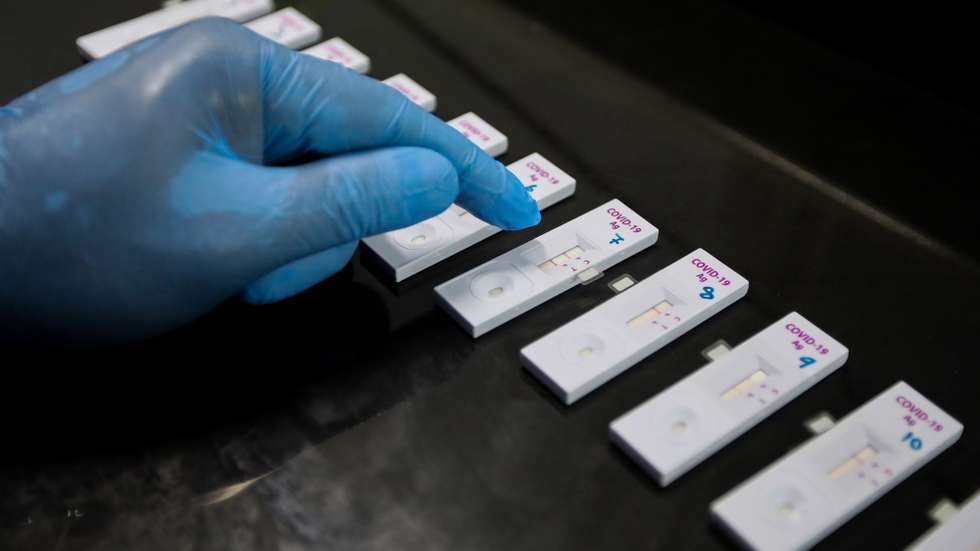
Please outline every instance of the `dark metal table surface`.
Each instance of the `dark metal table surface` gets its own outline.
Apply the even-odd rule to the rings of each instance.
[[[824,410],[839,418],[898,380],[905,380],[967,425],[960,442],[825,540],[819,549],[866,549],[872,535],[879,549],[903,547],[930,527],[926,511],[939,498],[962,500],[980,488],[977,387],[980,379],[972,365],[980,312],[980,267],[972,257],[878,208],[859,187],[837,185],[837,169],[847,178],[846,163],[838,161],[824,178],[703,110],[650,79],[549,28],[548,21],[498,2],[437,0],[306,0],[292,3],[323,25],[325,37],[340,35],[372,56],[375,77],[405,71],[436,93],[443,118],[474,110],[511,138],[507,162],[537,150],[578,179],[576,196],[546,211],[540,228],[495,236],[399,285],[390,284],[365,252],[334,279],[280,305],[254,308],[232,301],[191,326],[156,340],[120,348],[51,351],[11,350],[5,361],[3,393],[5,448],[0,467],[0,549],[429,549],[725,549],[731,544],[709,520],[708,503],[810,437],[803,421]],[[658,244],[606,273],[644,278],[697,247],[704,247],[751,281],[747,297],[574,405],[566,408],[519,366],[519,348],[613,295],[604,282],[576,288],[475,341],[433,304],[432,287],[616,196],[621,199],[661,228]],[[607,426],[612,419],[704,364],[699,351],[719,338],[737,344],[791,310],[798,310],[851,349],[847,365],[664,490],[608,443]],[[7,67],[0,92],[2,102],[79,64],[74,37],[153,9],[153,1],[67,4],[52,28],[37,21],[45,6],[23,3],[10,7],[0,40]],[[842,80],[855,69],[830,63],[819,70]],[[930,125],[957,119],[948,106],[937,106]],[[972,179],[969,165],[951,163],[940,170]],[[903,167],[882,166],[899,180]]]

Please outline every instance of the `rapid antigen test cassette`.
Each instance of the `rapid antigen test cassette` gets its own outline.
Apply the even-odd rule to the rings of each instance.
[[[484,222],[457,205],[452,205],[448,210],[430,219],[409,227],[364,239],[364,243],[374,251],[394,273],[395,281],[399,282],[499,232],[500,228]],[[575,190],[576,181],[538,153],[534,153],[511,164],[508,168],[521,182],[542,210],[572,195]]]
[[[676,479],[843,365],[848,357],[848,349],[797,313],[792,312],[694,373],[612,422],[610,426],[610,438],[664,486]]]
[[[251,30],[286,47],[295,49],[307,46],[319,40],[321,36],[321,30],[320,26],[295,9],[288,7],[250,22],[246,26]]]
[[[461,133],[488,154],[494,157],[501,155],[508,150],[508,138],[474,113],[470,112],[446,122]]]
[[[189,0],[112,26],[78,38],[76,42],[82,54],[90,59],[98,59],[126,46],[149,36],[207,16],[219,16],[242,22],[270,13],[274,8],[273,0]]]
[[[659,230],[620,201],[614,199],[513,250],[436,287],[437,301],[474,337],[478,337],[596,275],[603,270],[653,245],[658,237]]]
[[[744,296],[748,290],[748,281],[702,249],[698,249],[611,299],[522,349],[522,364],[567,404],[571,404]]]
[[[714,502],[710,508],[716,520],[746,547],[759,550],[791,550],[808,549],[846,522],[958,440],[964,427],[904,382],[899,382],[849,415],[828,431],[814,438]]]
[[[316,45],[302,51],[302,53],[315,57],[340,64],[350,69],[362,74],[369,72],[371,64],[369,57],[354,47],[346,41],[339,37],[335,37]]]
[[[959,509],[953,516],[936,527],[907,549],[907,551],[977,551],[980,547],[980,492]]]
[[[435,95],[402,72],[381,82],[393,88],[401,93],[411,101],[428,112],[434,112],[437,106],[437,99]],[[498,152],[487,152],[493,156],[496,156],[503,153],[506,149],[505,146],[504,151]]]

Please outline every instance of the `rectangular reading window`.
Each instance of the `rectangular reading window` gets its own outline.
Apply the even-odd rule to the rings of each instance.
[[[540,269],[546,272],[550,272],[554,268],[562,266],[579,257],[585,252],[580,246],[576,246],[538,265]]]
[[[873,459],[879,453],[871,446],[866,446],[855,454],[851,456],[831,471],[829,475],[832,479],[836,480],[841,478],[852,472]]]
[[[650,323],[653,320],[666,312],[674,305],[665,299],[653,307],[645,311],[639,315],[631,319],[627,323],[628,327],[633,328]]]
[[[764,370],[757,370],[748,377],[739,382],[727,390],[722,395],[722,399],[730,400],[747,392],[751,389],[757,386],[766,380],[768,376]]]

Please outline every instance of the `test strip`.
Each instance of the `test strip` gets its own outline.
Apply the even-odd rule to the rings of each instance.
[[[664,486],[669,484],[844,364],[849,350],[797,313],[792,312],[694,373],[612,422],[610,426],[610,438]]]
[[[571,404],[747,294],[749,282],[702,249],[698,249],[588,312],[521,349],[522,364],[566,404]],[[546,263],[540,268],[549,270]]]
[[[449,209],[437,216],[409,227],[366,238],[362,241],[375,252],[393,274],[396,282],[400,282],[473,245],[499,232],[500,228],[484,222],[459,206],[453,204]],[[534,153],[509,165],[508,169],[519,179],[541,210],[545,209],[575,193],[576,180],[559,169],[538,153]]]
[[[382,81],[385,84],[399,91],[414,103],[429,112],[435,111],[437,104],[437,100],[436,96],[405,74],[400,73]]]
[[[654,244],[659,234],[659,230],[618,200],[614,199],[517,248],[510,251],[435,288],[437,300],[473,337],[478,337],[571,288],[583,281]]]
[[[302,51],[302,53],[325,60],[338,63],[361,74],[369,73],[370,67],[370,58],[341,38],[335,37],[316,45]]]
[[[149,36],[207,16],[220,16],[243,22],[270,13],[274,8],[274,2],[270,0],[188,0],[83,36],[77,39],[76,43],[81,53],[89,59],[98,59],[126,46]]]
[[[785,550],[808,549],[853,517],[955,442],[961,434],[964,427],[904,382],[899,382],[849,415],[828,431],[814,438],[714,502],[711,507],[714,518],[745,546],[759,550]]]
[[[508,137],[502,133],[474,113],[470,112],[446,122],[451,126],[478,145],[487,153],[495,157],[501,155],[508,150]]]
[[[255,20],[245,25],[251,30],[288,48],[297,49],[310,45],[321,38],[321,27],[294,8],[288,7]]]
[[[980,492],[966,503],[950,518],[934,528],[923,537],[907,549],[910,551],[975,551],[980,550]]]

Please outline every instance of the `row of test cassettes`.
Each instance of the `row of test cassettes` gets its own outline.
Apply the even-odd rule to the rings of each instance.
[[[715,501],[710,508],[715,519],[745,547],[762,550],[808,549],[959,439],[964,427],[904,382],[899,382],[817,437]],[[611,423],[610,439],[665,487],[844,364],[849,350],[801,315],[794,311]],[[700,248],[649,277],[622,290],[616,296],[521,349],[521,363],[568,406],[746,295],[749,281]],[[527,243],[436,287],[437,299],[475,338],[654,244],[658,230],[618,200],[613,200]],[[961,539],[972,551],[980,541],[976,525]],[[918,549],[950,549],[923,544]]]
[[[903,381],[899,382],[821,434],[715,501],[711,507],[714,518],[744,546],[760,550],[805,549],[811,547],[959,439],[963,427]],[[665,487],[844,364],[849,350],[798,313],[792,312],[734,348],[714,356],[707,365],[610,423],[610,438]],[[700,248],[640,282],[624,279],[612,284],[618,295],[521,349],[521,363],[568,406],[746,295],[749,281]],[[658,229],[615,198],[523,245],[434,288],[438,302],[476,338],[649,247],[657,242]],[[81,52],[97,59],[141,38],[204,16],[218,15],[244,22],[251,30],[294,49],[306,47],[321,39],[321,27],[292,7],[274,12],[272,0],[189,0],[77,39]],[[499,230],[455,205],[425,222],[363,240],[389,268],[396,282],[403,280],[495,234]],[[509,165],[542,210],[574,194],[576,181],[536,152]],[[506,153],[508,138],[472,112],[447,122],[493,157]],[[302,51],[367,74],[371,60],[338,36]],[[916,549],[977,549],[980,533],[964,534],[978,524],[960,521],[919,542]],[[432,113],[437,97],[403,73],[382,81]],[[967,511],[980,518],[980,506]]]

